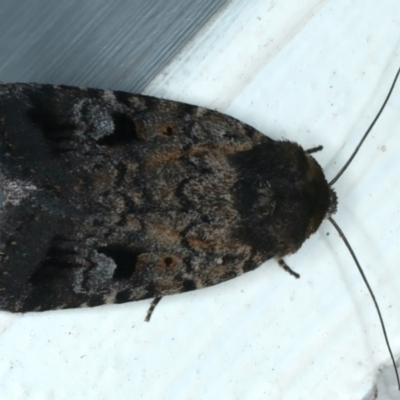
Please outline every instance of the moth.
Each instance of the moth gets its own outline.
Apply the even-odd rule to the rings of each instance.
[[[0,209],[0,310],[22,312],[94,306],[154,298],[146,320],[163,296],[194,290],[224,282],[256,268],[270,258],[276,258],[281,266],[295,276],[300,277],[286,265],[282,257],[297,251],[306,239],[318,229],[323,219],[328,217],[343,238],[343,233],[331,217],[337,209],[337,195],[328,183],[320,166],[311,154],[322,147],[305,150],[295,142],[274,140],[232,117],[201,107],[127,92],[47,85],[14,83],[0,85],[0,188],[4,195]],[[373,296],[400,388],[399,377],[376,300]],[[349,249],[372,295],[371,290],[353,252]],[[354,155],[378,118],[379,113],[364,136]],[[399,73],[380,112],[386,104]]]
[[[328,185],[321,168],[312,156],[295,142],[275,141],[236,119],[208,109],[152,97],[115,91],[32,84],[2,84],[0,88],[0,186],[6,197],[0,211],[0,250],[1,256],[0,309],[16,312],[38,311],[116,303],[160,297],[215,285],[254,269],[272,257],[278,258],[296,252],[307,238],[317,230],[323,219],[335,212],[337,201],[334,191]]]

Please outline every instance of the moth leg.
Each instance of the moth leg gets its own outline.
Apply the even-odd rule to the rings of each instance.
[[[281,257],[275,257],[280,267],[281,267],[290,274],[297,278],[300,278],[300,275],[291,269],[285,262]]]
[[[311,154],[322,150],[323,148],[323,146],[321,145],[313,148],[308,149],[305,151],[307,154]]]
[[[145,320],[147,322],[149,322],[153,312],[155,308],[162,298],[163,297],[155,297],[152,301],[147,313]]]

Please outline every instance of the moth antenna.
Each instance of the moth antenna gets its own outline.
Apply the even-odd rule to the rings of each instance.
[[[400,380],[399,375],[396,364],[390,345],[386,330],[382,316],[376,299],[367,279],[363,270],[357,259],[355,254],[351,246],[346,237],[341,229],[333,219],[332,217],[328,217],[328,219],[336,229],[349,251],[352,256],[363,279],[366,285],[371,296],[378,314],[380,322],[383,332],[387,347],[389,351],[390,355],[395,371],[398,387],[400,392]],[[398,71],[396,78],[396,80],[399,73]]]
[[[400,73],[400,67],[396,74],[392,84],[388,93],[379,111],[362,138],[357,146],[348,160],[334,178],[329,182],[329,186],[333,186],[350,164],[358,152],[364,141],[374,126],[384,109],[391,95]]]

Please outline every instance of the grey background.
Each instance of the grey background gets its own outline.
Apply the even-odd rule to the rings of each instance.
[[[66,1],[36,0],[23,2],[8,0],[2,0],[0,10],[0,82],[32,82],[74,85],[126,90],[137,92],[141,90],[203,25],[227,1],[221,0],[200,0],[196,1],[158,0],[149,1],[133,0],[94,0],[90,1],[70,0]]]

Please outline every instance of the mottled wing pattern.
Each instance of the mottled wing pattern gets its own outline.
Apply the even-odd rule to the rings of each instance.
[[[307,236],[318,227],[327,209],[316,212],[314,186],[303,176],[311,175],[324,180],[321,167],[296,144],[274,141],[235,119],[204,108],[124,92],[33,84],[0,84],[0,184],[7,198],[0,211],[0,308],[12,311],[33,311],[126,302],[187,291],[216,284],[255,268],[268,258],[296,251]],[[324,209],[328,194],[324,193],[322,203]]]

